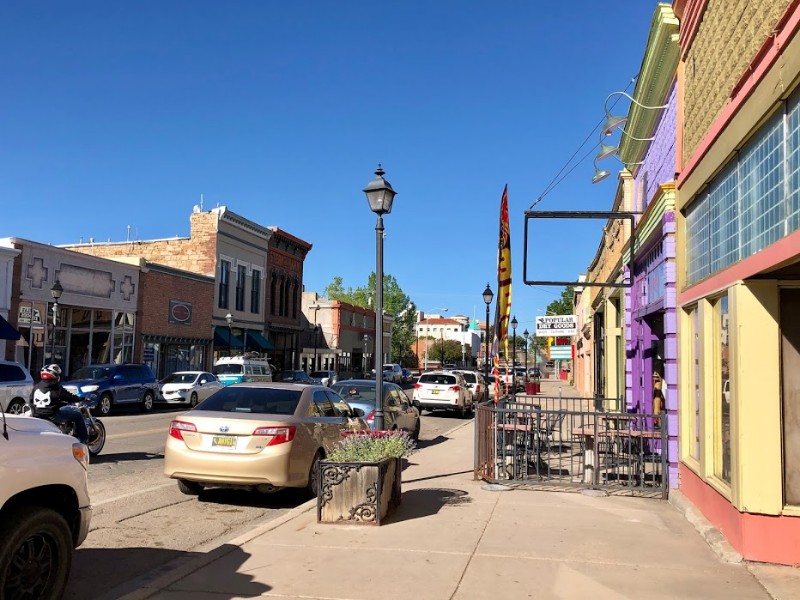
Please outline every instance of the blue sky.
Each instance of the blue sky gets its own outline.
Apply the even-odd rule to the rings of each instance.
[[[503,186],[508,183],[514,284],[511,308],[522,328],[533,330],[536,315],[561,294],[561,288],[523,285],[524,213],[557,177],[561,180],[535,207],[542,210],[610,210],[616,185],[615,176],[592,186],[594,156],[606,95],[629,87],[640,66],[655,2],[560,3],[460,1],[194,2],[4,2],[0,8],[0,75],[5,86],[0,113],[0,237],[16,236],[54,244],[127,239],[150,239],[188,235],[190,212],[203,194],[205,210],[221,204],[261,225],[275,225],[313,244],[305,264],[305,290],[321,291],[338,274],[349,287],[363,286],[375,266],[375,220],[361,191],[380,161],[397,193],[393,212],[385,218],[385,268],[423,311],[440,308],[484,319],[485,309],[481,295],[488,280],[496,292],[499,207]],[[531,231],[528,279],[572,280],[585,271],[599,244],[600,223],[550,222]],[[610,158],[601,165],[615,173],[621,165]],[[614,112],[625,114],[628,104],[620,103]]]

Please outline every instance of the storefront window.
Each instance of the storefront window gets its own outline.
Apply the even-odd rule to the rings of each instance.
[[[731,480],[731,446],[730,423],[730,403],[729,334],[728,295],[720,298],[716,304],[719,332],[719,354],[718,359],[720,378],[720,386],[716,401],[719,407],[718,412],[718,431],[720,448],[718,463],[715,469],[716,474],[729,484]]]
[[[689,325],[688,337],[690,341],[690,360],[689,381],[688,389],[692,392],[690,396],[693,405],[690,414],[691,422],[690,429],[693,433],[694,437],[690,447],[690,456],[699,461],[700,457],[700,408],[701,404],[700,385],[700,368],[699,364],[700,348],[700,342],[698,330],[698,324],[699,314],[696,306],[689,309],[689,317],[687,321]]]

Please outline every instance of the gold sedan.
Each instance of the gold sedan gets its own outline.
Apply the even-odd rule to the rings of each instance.
[[[288,487],[305,488],[315,496],[318,488],[318,463],[339,440],[343,432],[369,429],[360,411],[353,410],[339,395],[324,386],[286,383],[244,383],[225,387],[194,408],[171,422],[165,450],[165,475],[178,481],[178,487],[184,494],[197,495],[206,487],[229,487],[271,492]]]

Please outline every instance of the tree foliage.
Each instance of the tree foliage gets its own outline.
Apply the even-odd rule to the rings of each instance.
[[[573,306],[574,300],[574,286],[567,286],[562,292],[560,298],[548,304],[546,311],[548,314],[563,315],[570,315],[574,314],[574,310]]]
[[[433,338],[428,347],[428,361],[438,362],[442,361],[442,351],[444,351],[444,358],[443,363],[451,362],[456,363],[460,362],[462,358],[462,345],[458,341],[452,340],[443,340]],[[470,351],[468,347],[464,355],[468,359],[470,356]]]
[[[385,314],[394,317],[394,321],[392,329],[392,344],[391,353],[394,361],[407,366],[415,364],[415,355],[411,352],[411,347],[416,338],[415,329],[417,311],[409,296],[405,294],[394,276],[384,273],[383,290],[383,307]],[[372,271],[365,286],[355,288],[345,287],[341,276],[335,276],[330,284],[324,290],[325,295],[328,299],[344,302],[367,309],[375,310],[376,298],[376,274]]]

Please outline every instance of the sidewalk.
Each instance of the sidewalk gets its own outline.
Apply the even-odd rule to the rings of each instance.
[[[403,503],[384,526],[316,524],[315,501],[311,501],[192,562],[163,570],[160,579],[138,581],[139,589],[121,597],[125,600],[159,599],[190,600],[277,597],[285,599],[388,599],[401,598],[447,600],[539,598],[546,599],[698,598],[780,599],[800,598],[800,569],[727,562],[721,559],[684,515],[669,502],[612,496],[599,497],[573,493],[522,491],[493,491],[472,478],[474,422],[453,420],[454,429],[415,453],[403,475]],[[554,382],[566,397],[571,394],[564,382]]]

